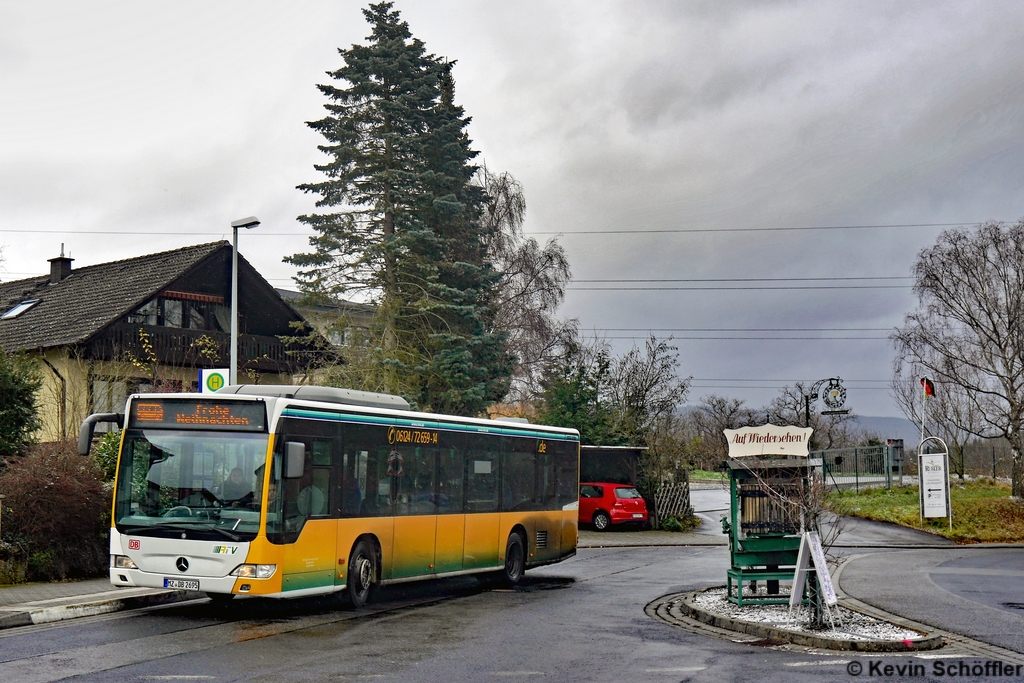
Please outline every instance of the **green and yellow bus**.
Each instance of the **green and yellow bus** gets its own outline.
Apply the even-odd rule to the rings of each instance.
[[[514,584],[527,569],[574,556],[577,542],[579,432],[519,422],[466,418],[409,411],[407,402],[395,396],[311,386],[228,386],[216,394],[142,394],[129,397],[124,415],[94,414],[83,423],[79,446],[87,454],[95,423],[114,420],[123,426],[112,510],[110,579],[113,585],[202,590],[215,599],[229,599],[237,594],[294,597],[344,591],[355,606],[364,605],[377,585],[492,571]]]

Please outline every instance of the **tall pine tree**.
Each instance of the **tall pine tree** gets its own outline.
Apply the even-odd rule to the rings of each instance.
[[[363,12],[373,29],[365,44],[339,50],[345,65],[329,75],[341,85],[318,85],[328,100],[326,118],[307,124],[326,138],[319,148],[330,160],[314,167],[327,177],[322,182],[299,185],[301,191],[319,195],[317,207],[326,211],[298,217],[318,234],[309,239],[314,250],[285,259],[299,267],[299,286],[313,299],[362,294],[378,306],[374,327],[372,375],[366,385],[407,396],[422,409],[476,415],[507,392],[512,365],[503,335],[494,331],[496,286],[500,275],[489,265],[479,217],[487,197],[472,181],[475,154],[465,129],[470,120],[454,101],[453,65],[427,53],[389,1],[371,5]]]

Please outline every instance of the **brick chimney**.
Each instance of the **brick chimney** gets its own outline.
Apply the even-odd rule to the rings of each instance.
[[[64,255],[64,245],[62,242],[60,256],[47,260],[50,264],[50,284],[55,284],[61,281],[70,275],[72,271],[71,263],[73,259]]]

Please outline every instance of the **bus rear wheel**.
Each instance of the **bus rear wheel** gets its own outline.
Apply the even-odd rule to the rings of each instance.
[[[502,572],[502,577],[505,582],[510,585],[516,585],[522,577],[525,570],[525,551],[522,536],[517,532],[513,532],[509,537],[506,548],[504,568]]]
[[[353,547],[348,566],[348,578],[346,592],[350,603],[356,608],[363,607],[368,601],[375,586],[376,578],[376,553],[371,543],[366,540],[361,540]]]

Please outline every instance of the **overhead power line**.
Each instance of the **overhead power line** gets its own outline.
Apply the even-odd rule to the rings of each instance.
[[[975,225],[985,221],[967,221],[954,223],[918,223],[896,224],[848,225],[814,226],[783,226],[761,227],[715,228],[616,229],[612,230],[547,231],[540,231],[525,233],[529,235],[565,235],[588,234],[667,234],[690,233],[721,233],[754,232],[801,231],[828,230],[851,230],[930,227],[955,227],[965,225]],[[995,221],[1000,224],[1006,221]]]
[[[852,332],[875,331],[889,331],[894,328],[657,328],[653,327],[631,328],[598,328],[584,328],[583,331],[592,331],[599,332],[603,331],[622,332],[652,332],[656,331],[661,332]]]
[[[836,230],[855,230],[876,229],[954,227],[966,225],[975,225],[986,221],[964,221],[951,223],[914,223],[892,224],[842,225],[744,227],[726,228],[674,228],[652,229],[645,228],[627,229],[559,231],[531,231],[525,235],[569,235],[652,234],[719,233]],[[166,232],[144,231],[83,230],[35,229],[0,229],[0,233],[81,234],[172,236]],[[172,235],[189,236],[216,236],[229,234],[231,230],[226,230],[177,232]],[[308,237],[312,233],[254,231],[251,236],[285,236]],[[1007,221],[994,221],[1001,224]]]
[[[572,283],[687,283],[738,282],[806,281],[870,281],[893,280],[913,280],[913,276],[888,276],[838,277],[779,277],[753,278],[717,278],[695,279],[664,279],[648,278],[626,279],[573,279]]]
[[[705,287],[646,287],[642,286],[632,287],[579,287],[567,286],[566,291],[755,291],[778,290],[831,290],[838,289],[842,290],[863,289],[911,289],[912,285],[794,285],[792,286],[765,286]]]
[[[726,386],[718,385],[705,385],[691,384],[690,387],[694,389],[720,389],[724,390],[735,389],[773,389],[773,387],[759,386],[730,385]],[[888,391],[887,387],[856,387],[857,392],[870,391]]]
[[[796,382],[811,383],[817,381],[817,379],[798,378],[782,379],[775,378],[761,379],[749,378],[693,378],[693,381],[716,382],[762,382],[785,383],[798,383]],[[868,382],[875,383],[889,382],[891,380],[885,379],[843,379],[844,383]]]
[[[843,336],[842,337],[804,336],[799,337],[791,336],[673,336],[672,341],[703,340],[804,340],[824,341],[839,340],[888,340],[890,337],[865,337]],[[639,340],[649,338],[645,336],[610,336],[603,339],[614,340]]]

